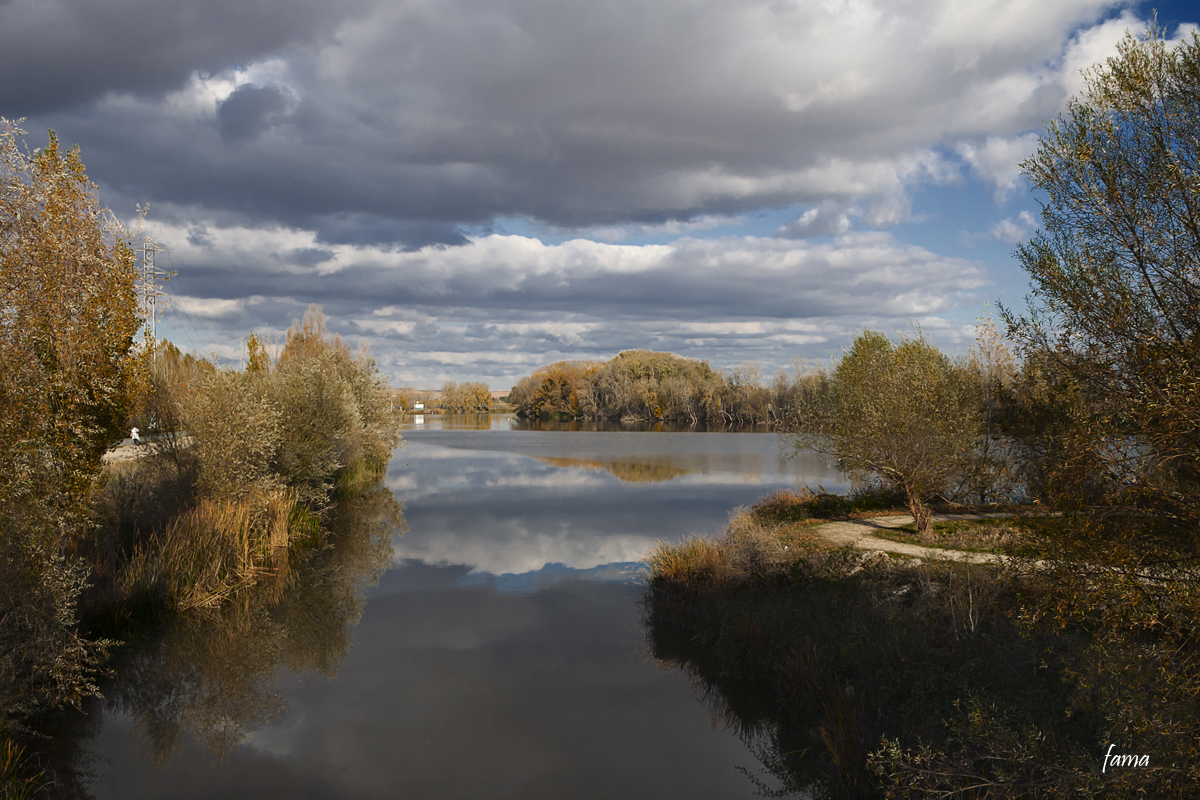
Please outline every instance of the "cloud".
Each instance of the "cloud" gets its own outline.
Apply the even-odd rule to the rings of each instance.
[[[657,225],[736,216],[765,207],[858,203],[866,225],[888,227],[908,217],[911,187],[954,178],[945,150],[966,141],[974,167],[1002,193],[1011,191],[1014,146],[1062,106],[1065,70],[1102,51],[1126,17],[1092,26],[1112,4],[1101,0],[1048,3],[1018,0],[999,7],[955,0],[927,4],[719,2],[605,0],[574,4],[537,0],[459,0],[430,4],[358,3],[340,6],[256,0],[235,23],[222,5],[193,32],[184,23],[192,6],[168,1],[160,23],[146,33],[162,66],[130,43],[127,55],[69,51],[74,22],[103,14],[52,0],[43,12],[24,2],[5,7],[0,26],[18,47],[2,57],[46,73],[29,93],[0,94],[0,113],[12,116],[41,111],[33,127],[53,124],[68,141],[82,141],[93,176],[126,199],[241,216],[251,224],[313,229],[322,243],[386,242],[416,248],[432,242],[463,243],[462,228],[522,217],[569,229]],[[39,51],[15,38],[38,25]],[[47,23],[60,17],[72,19],[64,33]],[[52,76],[87,73],[77,85]],[[208,31],[228,31],[228,43]]]
[[[865,324],[894,332],[916,319],[954,342],[963,332],[956,319],[1004,269],[905,242],[946,241],[945,232],[928,227],[928,198],[987,190],[1000,202],[1020,190],[1018,162],[1030,152],[1042,121],[1060,112],[1081,66],[1111,53],[1123,30],[1143,24],[1116,0],[935,0],[925,3],[735,0],[456,0],[405,4],[379,0],[215,0],[201,13],[184,1],[13,0],[0,4],[0,115],[29,118],[32,147],[47,127],[80,150],[106,202],[123,214],[149,202],[148,232],[172,251],[178,316],[163,324],[203,352],[235,353],[246,330],[277,335],[314,300],[323,305],[335,330],[372,341],[380,364],[398,381],[482,378],[502,387],[525,371],[557,358],[607,358],[625,347],[653,347],[711,359],[719,367],[758,359],[772,370],[798,356],[821,359]],[[978,214],[955,226],[984,232],[974,238],[1013,242],[1033,225],[1019,214],[997,222]]]
[[[1035,152],[1039,138],[1038,134],[1028,133],[1017,137],[1008,138],[988,136],[981,145],[963,141],[957,147],[957,152],[971,167],[974,172],[995,187],[994,198],[998,203],[1004,203],[1013,193],[1021,176],[1020,163]]]
[[[1037,219],[1028,211],[1021,211],[1014,217],[1003,218],[994,224],[986,231],[970,233],[965,231],[960,231],[959,237],[961,241],[967,244],[990,240],[997,240],[1010,244],[1016,244],[1029,238],[1038,225]]]
[[[178,0],[109,0],[101,4],[89,0],[16,0],[0,4],[0,75],[0,113],[10,117],[52,113],[96,101],[113,93],[133,93],[154,103],[184,85],[192,75],[226,71],[239,64],[261,61],[298,44],[318,45],[327,42],[339,23],[364,7],[355,0],[210,0],[202,7]]]
[[[990,236],[1010,244],[1015,244],[1026,239],[1037,225],[1037,221],[1029,211],[1021,211],[1015,221],[1010,218],[1002,219],[989,232]]]
[[[504,388],[539,365],[561,358],[610,358],[622,349],[649,347],[712,360],[720,368],[752,360],[764,361],[770,371],[787,366],[796,355],[821,358],[864,323],[897,331],[914,319],[935,319],[978,301],[978,292],[991,284],[982,264],[901,242],[889,233],[851,232],[816,242],[767,237],[680,238],[665,244],[627,245],[577,239],[551,245],[531,237],[495,234],[476,238],[461,246],[427,246],[416,251],[348,244],[322,248],[318,258],[309,258],[316,237],[313,231],[206,226],[203,239],[189,238],[187,228],[151,223],[148,228],[158,242],[172,245],[172,263],[191,265],[170,282],[188,296],[179,307],[205,319],[213,340],[232,347],[250,329],[279,336],[312,298],[319,299],[335,330],[370,341],[382,367],[399,381],[424,382],[478,377]]]
[[[227,316],[241,311],[246,303],[241,299],[196,298],[183,295],[173,295],[172,300],[177,308],[187,314],[208,318],[217,318]]]
[[[857,209],[834,201],[825,202],[804,212],[799,219],[780,227],[775,234],[788,238],[805,238],[831,234],[841,234],[847,232],[851,226],[850,214],[860,214]]]
[[[253,138],[277,122],[293,103],[293,96],[286,88],[277,86],[259,86],[245,84],[240,86],[217,106],[216,115],[221,138],[227,141],[242,141]]]

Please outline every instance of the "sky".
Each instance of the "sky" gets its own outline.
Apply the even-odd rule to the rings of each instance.
[[[239,363],[249,331],[276,339],[312,303],[321,304],[330,329],[365,344],[394,386],[436,387],[448,380],[479,380],[504,390],[539,366],[564,359],[608,359],[623,349],[646,348],[705,359],[719,369],[758,362],[765,374],[834,357],[865,327],[896,335],[922,331],[950,354],[967,351],[977,319],[998,304],[1021,307],[1028,283],[1012,253],[1038,226],[1038,198],[1019,173],[1043,129],[1082,85],[1080,70],[1113,54],[1124,31],[1141,31],[1154,13],[1172,39],[1200,20],[1190,4],[1054,0],[213,0],[0,0],[0,117],[22,119],[31,148],[45,144],[48,128],[80,151],[104,204],[134,225],[139,205],[150,209],[139,230],[164,248],[157,265],[173,271],[157,332],[185,349]]]

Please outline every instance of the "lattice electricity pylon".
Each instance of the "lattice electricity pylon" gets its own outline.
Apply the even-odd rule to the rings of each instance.
[[[152,239],[145,239],[143,246],[138,291],[142,310],[147,320],[147,332],[151,342],[156,343],[156,323],[161,298],[164,307],[169,298],[158,286],[158,279],[169,280],[177,272],[158,269],[155,262],[157,252],[171,252],[166,248],[159,247]]]

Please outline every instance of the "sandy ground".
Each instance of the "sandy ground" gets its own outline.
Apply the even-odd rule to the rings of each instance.
[[[129,461],[142,457],[153,451],[153,447],[144,441],[140,446],[134,446],[131,439],[125,439],[122,443],[106,452],[102,457],[102,463],[111,463]],[[190,437],[184,437],[182,444],[190,444]]]

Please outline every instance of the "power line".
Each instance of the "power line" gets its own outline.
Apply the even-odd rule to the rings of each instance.
[[[197,342],[205,337],[201,334],[199,328],[207,327],[198,321],[184,304],[180,303],[178,307],[185,316],[192,330],[196,337]],[[179,293],[172,292],[177,297],[180,295],[190,296],[182,285],[182,280],[177,271],[173,270],[172,274],[176,284],[179,288]],[[173,268],[173,262],[168,252],[168,259],[171,263]]]
[[[148,238],[143,242],[139,290],[142,300],[143,308],[147,313],[150,338],[151,342],[156,342],[156,325],[158,313],[158,298],[163,297],[164,293],[158,286],[158,278],[169,279],[174,274],[158,269],[155,262],[157,253],[161,251],[167,252],[169,257],[169,250],[159,247],[152,239]]]

